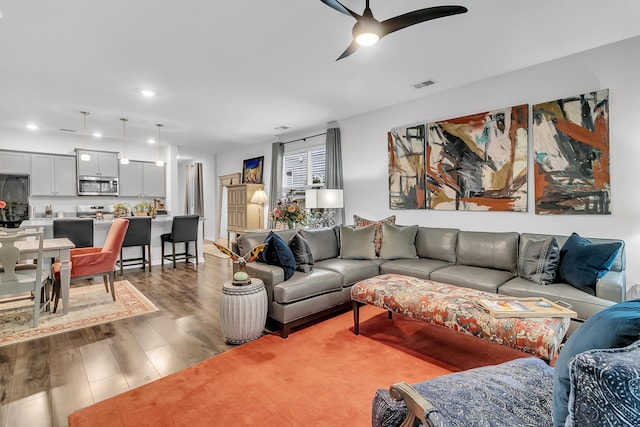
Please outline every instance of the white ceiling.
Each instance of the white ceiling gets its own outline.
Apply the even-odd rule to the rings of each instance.
[[[243,1],[197,0],[0,0],[0,131],[22,131],[27,122],[37,122],[43,135],[60,133],[61,127],[82,132],[81,110],[89,111],[88,131],[100,130],[107,138],[122,139],[121,117],[127,117],[127,144],[158,136],[155,123],[163,123],[162,142],[178,145],[181,156],[199,155],[237,149],[244,144],[287,139],[287,135],[320,128],[331,122],[627,38],[640,35],[640,3],[636,0],[486,0],[480,1],[370,0],[374,15],[381,20],[421,8],[449,4],[467,6],[469,13],[422,23],[391,34],[371,48],[363,48],[344,60],[334,61],[350,43],[353,19],[332,9],[317,0],[253,0]],[[364,0],[344,0],[343,4],[359,13],[364,9]],[[159,93],[154,99],[143,98],[137,91],[150,87]],[[430,79],[438,84],[417,90],[413,84]],[[274,129],[282,125],[292,128],[285,132]]]

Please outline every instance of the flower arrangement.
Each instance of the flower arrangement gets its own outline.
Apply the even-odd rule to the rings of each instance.
[[[0,200],[0,209],[4,209],[6,206],[6,202],[2,200]]]
[[[270,218],[278,222],[288,223],[290,226],[295,224],[306,225],[307,218],[307,214],[297,202],[297,200],[287,198],[278,202],[275,208],[271,213]]]

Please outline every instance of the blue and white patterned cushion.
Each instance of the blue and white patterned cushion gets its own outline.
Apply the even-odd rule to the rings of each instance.
[[[478,426],[520,426],[543,427],[552,425],[551,413],[552,403],[552,368],[540,359],[534,358],[521,358],[497,365],[478,368],[446,375],[416,384],[414,388],[433,405],[434,409],[425,414],[431,426],[467,427],[471,425]],[[399,426],[408,413],[403,402],[396,402],[389,395],[389,390],[378,390],[373,402],[372,425],[376,427],[384,427]]]
[[[581,426],[636,426],[640,424],[640,340],[628,346],[616,349],[592,350],[576,355],[569,364],[571,387],[569,399],[569,414],[565,423],[566,427]]]

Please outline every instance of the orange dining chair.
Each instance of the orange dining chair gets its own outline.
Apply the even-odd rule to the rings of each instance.
[[[113,300],[116,300],[114,285],[116,262],[118,258],[129,223],[128,219],[118,218],[113,221],[108,233],[104,244],[102,248],[95,247],[74,249],[71,250],[71,261],[70,263],[72,280],[86,279],[102,276],[105,286],[106,291],[109,292],[110,287]],[[53,288],[54,298],[54,305],[53,312],[56,312],[60,296],[60,268],[61,264],[58,262],[53,265],[54,284]]]

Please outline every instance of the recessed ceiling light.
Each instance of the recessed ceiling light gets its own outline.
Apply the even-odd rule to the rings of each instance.
[[[30,130],[37,130],[39,128],[36,124],[30,123],[29,125],[28,123],[26,127]]]
[[[155,144],[155,140],[153,139],[149,139],[146,141],[150,144]]]
[[[276,130],[283,131],[291,128],[287,126],[279,126],[274,129]]]
[[[100,134],[102,133],[96,132],[92,134],[95,138],[100,138],[104,135]]]
[[[153,97],[155,96],[155,92],[152,90],[148,89],[144,89],[140,91],[141,94],[146,97]]]

